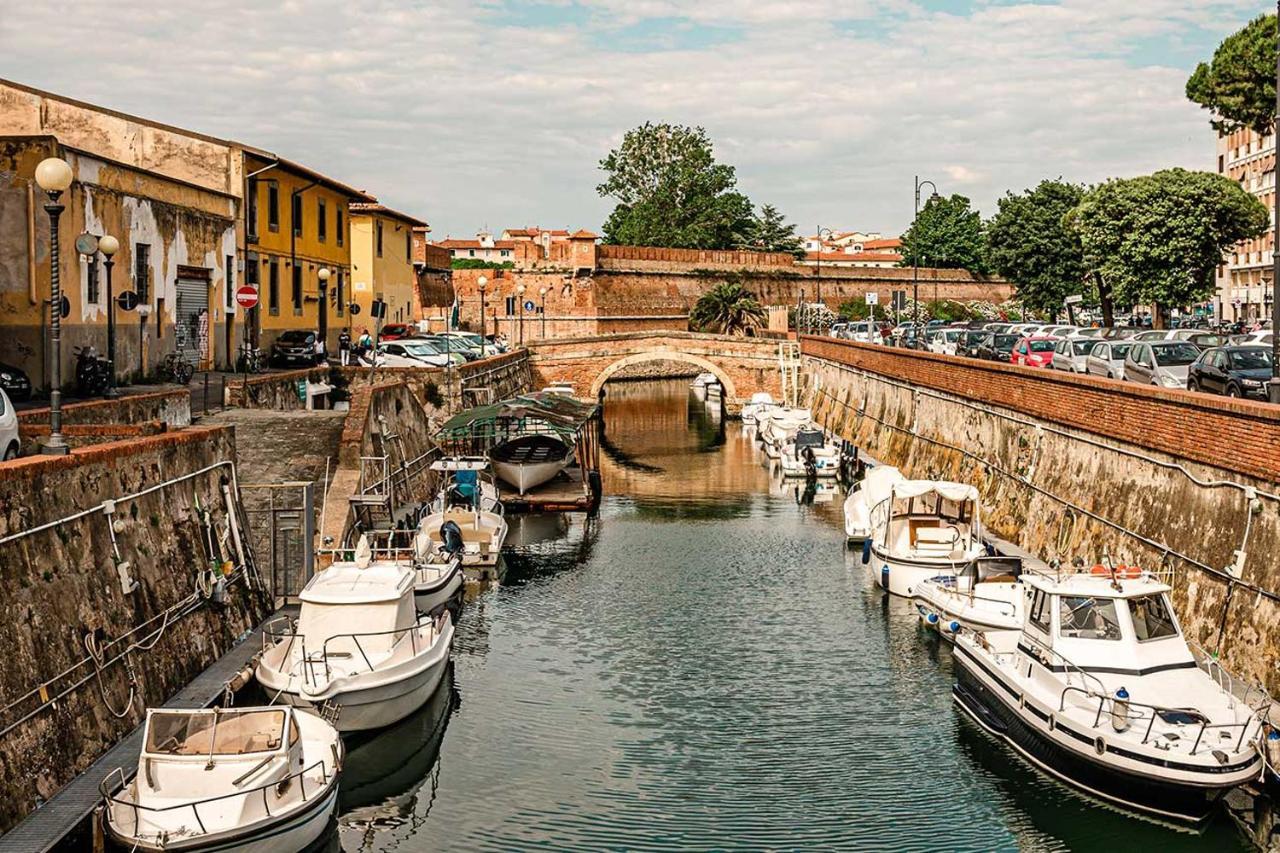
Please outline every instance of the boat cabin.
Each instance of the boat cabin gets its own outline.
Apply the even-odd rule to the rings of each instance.
[[[979,493],[972,485],[945,481],[899,480],[890,484],[888,495],[872,507],[872,522],[875,527],[875,542],[884,550],[899,555],[929,560],[968,560],[978,540],[979,530]]]
[[[313,684],[329,680],[323,673],[333,676],[369,670],[394,653],[400,643],[409,641],[408,635],[417,623],[414,595],[415,574],[408,565],[394,562],[359,560],[355,562],[338,562],[313,577],[300,594],[301,607],[296,630],[296,656],[305,648],[305,656],[311,663],[306,667],[308,681]]]

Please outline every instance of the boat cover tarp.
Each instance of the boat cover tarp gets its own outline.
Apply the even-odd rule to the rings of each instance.
[[[598,408],[597,404],[582,402],[566,395],[552,392],[537,392],[470,409],[455,415],[444,424],[439,434],[442,439],[451,440],[516,433],[552,432],[568,439],[568,443],[573,445],[573,438],[596,413]]]
[[[871,514],[873,509],[887,499],[894,484],[904,481],[903,474],[894,466],[877,466],[869,469],[856,490],[852,491],[845,502],[844,510],[847,534],[853,535],[857,532],[865,534],[871,530]]]
[[[966,484],[947,481],[912,480],[904,480],[893,484],[893,496],[898,499],[907,499],[934,493],[957,504],[966,501],[978,502],[979,493],[976,487]]]

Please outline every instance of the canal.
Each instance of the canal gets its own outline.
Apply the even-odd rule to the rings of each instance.
[[[1178,832],[1095,805],[1030,770],[952,709],[950,653],[918,629],[905,602],[884,600],[856,553],[844,549],[840,494],[778,483],[737,421],[722,426],[688,391],[688,380],[611,383],[606,403],[605,499],[597,519],[552,515],[513,520],[505,580],[467,604],[456,637],[452,679],[424,711],[377,737],[350,745],[339,830],[342,850],[807,849],[930,851],[1161,849],[1165,851],[1246,849],[1224,816],[1199,835]]]

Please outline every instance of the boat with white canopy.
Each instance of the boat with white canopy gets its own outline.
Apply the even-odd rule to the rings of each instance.
[[[1016,631],[1021,628],[1024,590],[1020,582],[1024,569],[1022,558],[1007,556],[978,556],[955,573],[937,576],[916,584],[912,595],[922,624],[949,640],[962,630],[991,632]]]
[[[868,557],[874,562],[876,582],[889,593],[910,598],[916,584],[939,575],[954,575],[961,567],[985,551],[980,537],[979,496],[976,488],[967,484],[946,481],[902,480],[891,484],[888,495],[873,506],[871,512],[872,537]]]
[[[1245,688],[1208,655],[1188,646],[1174,613],[1167,582],[1135,567],[1095,567],[1090,571],[1056,576],[1029,574],[1022,579],[1026,599],[1020,632],[960,632],[954,646],[957,681],[952,694],[963,711],[1041,770],[1109,803],[1172,821],[1196,823],[1210,816],[1215,802],[1231,788],[1257,778],[1264,763],[1258,748],[1262,719],[1269,710],[1269,701],[1263,692]]]
[[[744,424],[752,425],[756,424],[759,417],[778,405],[769,392],[755,392],[743,407],[741,413],[741,419]]]
[[[794,436],[796,432],[812,422],[811,410],[779,406],[769,410],[762,419],[758,421],[759,433],[766,455],[772,459],[780,459],[786,442]]]
[[[158,851],[216,850],[249,853],[304,849],[317,840],[326,829],[336,808],[339,776],[344,755],[342,741],[335,728],[319,716],[289,707],[184,710],[148,709],[136,774],[130,780],[119,767],[101,783],[105,829],[112,839],[131,850]]]
[[[888,498],[892,484],[906,479],[897,467],[882,465],[868,468],[863,479],[853,485],[844,503],[844,516],[846,535],[850,543],[861,543],[872,535],[871,524],[871,509]]]
[[[344,732],[373,729],[388,725],[415,711],[435,690],[447,661],[453,635],[452,617],[446,608],[435,615],[419,615],[415,605],[416,572],[409,563],[373,558],[372,550],[363,536],[352,562],[337,562],[313,577],[300,593],[301,609],[295,625],[287,619],[277,620],[264,629],[263,650],[255,675],[269,696],[301,708],[335,708],[337,729]]]

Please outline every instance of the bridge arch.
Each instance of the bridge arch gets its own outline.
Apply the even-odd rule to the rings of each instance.
[[[625,368],[637,364],[655,361],[672,361],[685,363],[698,367],[701,371],[715,375],[721,384],[724,398],[728,401],[735,401],[739,399],[737,387],[728,372],[722,367],[709,360],[696,355],[676,350],[659,349],[651,351],[632,354],[616,360],[603,369],[593,381],[590,390],[590,398],[595,399],[606,382],[612,377]]]

